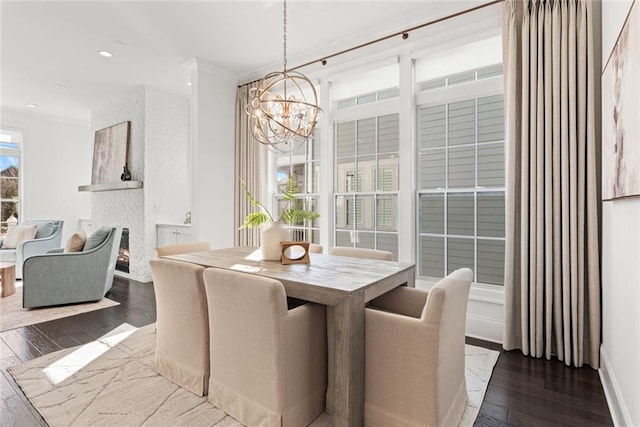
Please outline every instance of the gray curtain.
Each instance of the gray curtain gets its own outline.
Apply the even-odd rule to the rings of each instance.
[[[505,78],[505,105],[507,116],[507,200],[505,278],[505,326],[503,346],[506,350],[521,349],[524,354],[549,359],[554,355],[568,365],[579,367],[586,363],[598,369],[601,322],[599,242],[599,172],[596,154],[594,79],[598,77],[594,65],[592,6],[590,0],[506,0],[503,6],[503,27]]]
[[[253,209],[248,202],[240,182],[242,178],[247,184],[249,189],[255,197],[260,198],[261,180],[267,173],[267,156],[263,147],[252,136],[249,126],[249,117],[245,111],[245,107],[249,101],[249,89],[256,87],[258,83],[253,83],[238,87],[236,103],[236,117],[235,136],[236,140],[235,153],[235,163],[237,174],[235,182],[235,246],[259,246],[259,228],[239,228],[247,215]]]

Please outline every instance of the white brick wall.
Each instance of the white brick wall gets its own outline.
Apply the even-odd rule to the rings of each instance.
[[[152,281],[148,261],[152,257],[156,242],[155,224],[160,221],[167,222],[181,222],[189,208],[189,104],[187,98],[168,94],[142,86],[109,100],[92,111],[92,127],[94,131],[125,121],[131,121],[131,135],[129,151],[129,165],[133,180],[144,181],[144,188],[135,190],[123,190],[92,193],[92,221],[93,229],[103,225],[117,225],[130,228],[130,278],[144,282]]]

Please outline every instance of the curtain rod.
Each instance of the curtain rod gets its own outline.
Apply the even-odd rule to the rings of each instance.
[[[293,71],[310,65],[319,62],[323,65],[326,65],[328,59],[354,51],[358,49],[372,45],[401,35],[404,40],[408,39],[410,32],[444,21],[472,12],[503,2],[504,0],[494,0],[489,2],[467,9],[415,26],[379,38],[326,56],[313,60],[289,69],[286,71]],[[252,84],[260,81],[262,79],[257,79],[237,86],[240,87]]]

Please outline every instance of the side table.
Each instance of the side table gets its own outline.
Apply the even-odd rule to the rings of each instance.
[[[0,275],[1,285],[2,289],[0,293],[0,297],[7,297],[15,293],[15,263],[7,262],[0,262]]]

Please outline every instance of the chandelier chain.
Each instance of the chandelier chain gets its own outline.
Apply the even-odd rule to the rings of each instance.
[[[293,151],[309,140],[313,135],[317,121],[322,111],[318,105],[317,93],[313,83],[301,73],[287,70],[287,1],[283,0],[283,55],[284,71],[266,74],[256,87],[250,90],[251,98],[249,103],[245,106],[245,110],[250,117],[251,132],[256,141],[267,146],[272,152],[285,153]]]
[[[286,74],[287,68],[287,5],[286,0],[284,0],[283,11],[283,53],[284,71]]]

